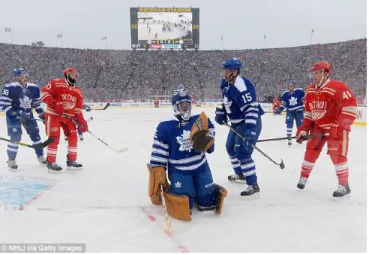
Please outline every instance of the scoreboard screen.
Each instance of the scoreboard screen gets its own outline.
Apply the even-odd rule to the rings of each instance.
[[[137,7],[133,8],[130,8],[131,28],[131,48],[156,49],[199,49],[199,8],[182,8],[172,7],[168,8],[164,7]]]

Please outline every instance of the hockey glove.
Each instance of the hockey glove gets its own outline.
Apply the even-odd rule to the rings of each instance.
[[[343,135],[343,131],[350,131],[350,127],[348,126],[345,127],[345,126],[339,124],[333,123],[332,122],[331,127],[329,132],[329,136],[336,139],[341,139]]]
[[[281,114],[282,110],[281,108],[277,108],[274,113],[275,114]]]
[[[87,122],[83,117],[83,115],[80,111],[79,113],[76,113],[75,118],[76,116],[76,120],[78,124],[78,132],[82,132],[83,133],[88,131],[88,127]]]
[[[82,113],[78,113],[74,115],[76,116],[75,117],[78,124],[78,131],[83,133],[88,131],[88,126],[87,122],[84,118]]]
[[[224,105],[223,104],[222,108],[218,108],[217,106],[216,110],[215,115],[216,113],[215,120],[219,125],[223,125],[225,124],[223,123],[228,121]]]
[[[19,110],[13,110],[11,109],[7,111],[6,114],[8,118],[15,120],[15,119],[19,119],[24,118],[22,119],[27,119],[29,118],[29,114],[26,114],[23,110],[17,109]]]
[[[257,134],[255,130],[253,129],[246,129],[243,133],[245,138],[244,143],[243,141],[246,151],[248,151],[249,152],[253,150],[253,145],[257,144],[256,143],[256,134]]]
[[[307,141],[308,139],[309,128],[307,128],[302,125],[300,125],[297,130],[296,135],[297,138],[296,142],[300,144],[304,141]]]
[[[192,139],[191,143],[192,142],[193,147],[196,152],[207,151],[214,143],[214,138],[209,135],[209,130],[201,130],[203,131],[199,131],[193,135]]]
[[[56,114],[61,115],[64,113],[64,106],[63,102],[59,101],[60,102],[55,102],[54,110]]]
[[[45,115],[43,111],[42,113],[38,115],[39,117],[43,122],[45,125]]]

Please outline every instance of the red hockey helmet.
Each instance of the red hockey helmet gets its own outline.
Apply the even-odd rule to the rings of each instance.
[[[63,71],[65,77],[66,77],[68,73],[75,72],[77,73],[77,69],[75,68],[69,67],[65,69],[64,72]]]
[[[313,72],[317,70],[324,70],[329,73],[331,72],[331,67],[327,61],[319,61],[321,62],[314,63],[312,67],[312,70]]]

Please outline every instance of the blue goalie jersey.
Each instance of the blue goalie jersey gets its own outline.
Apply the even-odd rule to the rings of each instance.
[[[155,133],[150,163],[152,167],[162,166],[167,168],[169,173],[173,171],[190,172],[205,170],[208,165],[206,157],[204,152],[196,152],[193,148],[190,141],[190,135],[191,129],[194,123],[199,116],[199,114],[191,116],[187,124],[183,126],[180,123],[174,116],[172,120],[162,121],[158,126]],[[213,137],[215,136],[215,131],[212,123],[208,118],[209,135]],[[214,151],[214,145],[206,152],[211,153]]]
[[[258,118],[265,113],[262,108],[256,100],[256,93],[254,85],[247,79],[237,75],[234,85],[229,85],[223,78],[221,84],[221,88],[223,95],[223,102],[227,115],[232,123],[236,124],[245,121],[246,124],[252,125],[256,125]]]
[[[4,113],[11,109],[14,110],[24,110],[26,113],[31,114],[33,108],[39,114],[43,113],[43,109],[41,105],[40,90],[37,85],[31,83],[27,83],[27,86],[23,88],[18,82],[14,82],[16,83],[6,84],[2,90],[0,98],[0,108]]]
[[[303,111],[304,107],[304,103],[305,93],[303,89],[301,88],[295,88],[292,92],[288,91],[286,91],[282,94],[281,105],[281,110],[286,109],[286,111]]]

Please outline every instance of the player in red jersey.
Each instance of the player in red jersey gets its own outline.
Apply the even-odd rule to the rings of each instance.
[[[281,106],[281,103],[279,99],[278,100],[278,96],[274,96],[276,97],[273,99],[273,110],[272,108],[273,112],[274,114],[275,112],[275,110]]]
[[[303,124],[298,128],[296,136],[299,143],[307,139],[306,135],[313,134],[328,134],[325,136],[314,136],[307,142],[305,154],[301,170],[301,176],[297,187],[303,190],[316,161],[321,153],[323,147],[327,142],[328,148],[328,153],[334,165],[339,184],[337,189],[333,194],[334,197],[342,197],[351,193],[348,181],[349,173],[349,168],[347,162],[347,157],[350,127],[356,119],[357,105],[356,99],[348,86],[344,83],[340,81],[330,79],[329,77],[331,70],[329,63],[325,61],[315,63],[312,67],[312,71],[314,84],[310,85],[306,91]]]
[[[61,126],[67,132],[68,140],[68,144],[67,165],[68,169],[82,169],[82,164],[76,162],[77,156],[77,140],[78,140],[75,121],[78,125],[78,130],[82,132],[88,131],[88,125],[82,114],[83,104],[83,95],[81,89],[77,86],[75,84],[78,78],[78,74],[76,68],[68,68],[64,70],[64,78],[52,80],[49,84],[42,88],[42,100],[47,106],[45,113],[45,122],[46,132],[49,137],[54,137],[54,142],[48,146],[47,158],[48,162],[47,166],[50,172],[60,172],[63,168],[55,163],[56,161],[57,149],[60,138],[60,130]]]
[[[154,106],[155,108],[159,108],[159,103],[160,103],[158,98],[155,98],[154,102]]]

